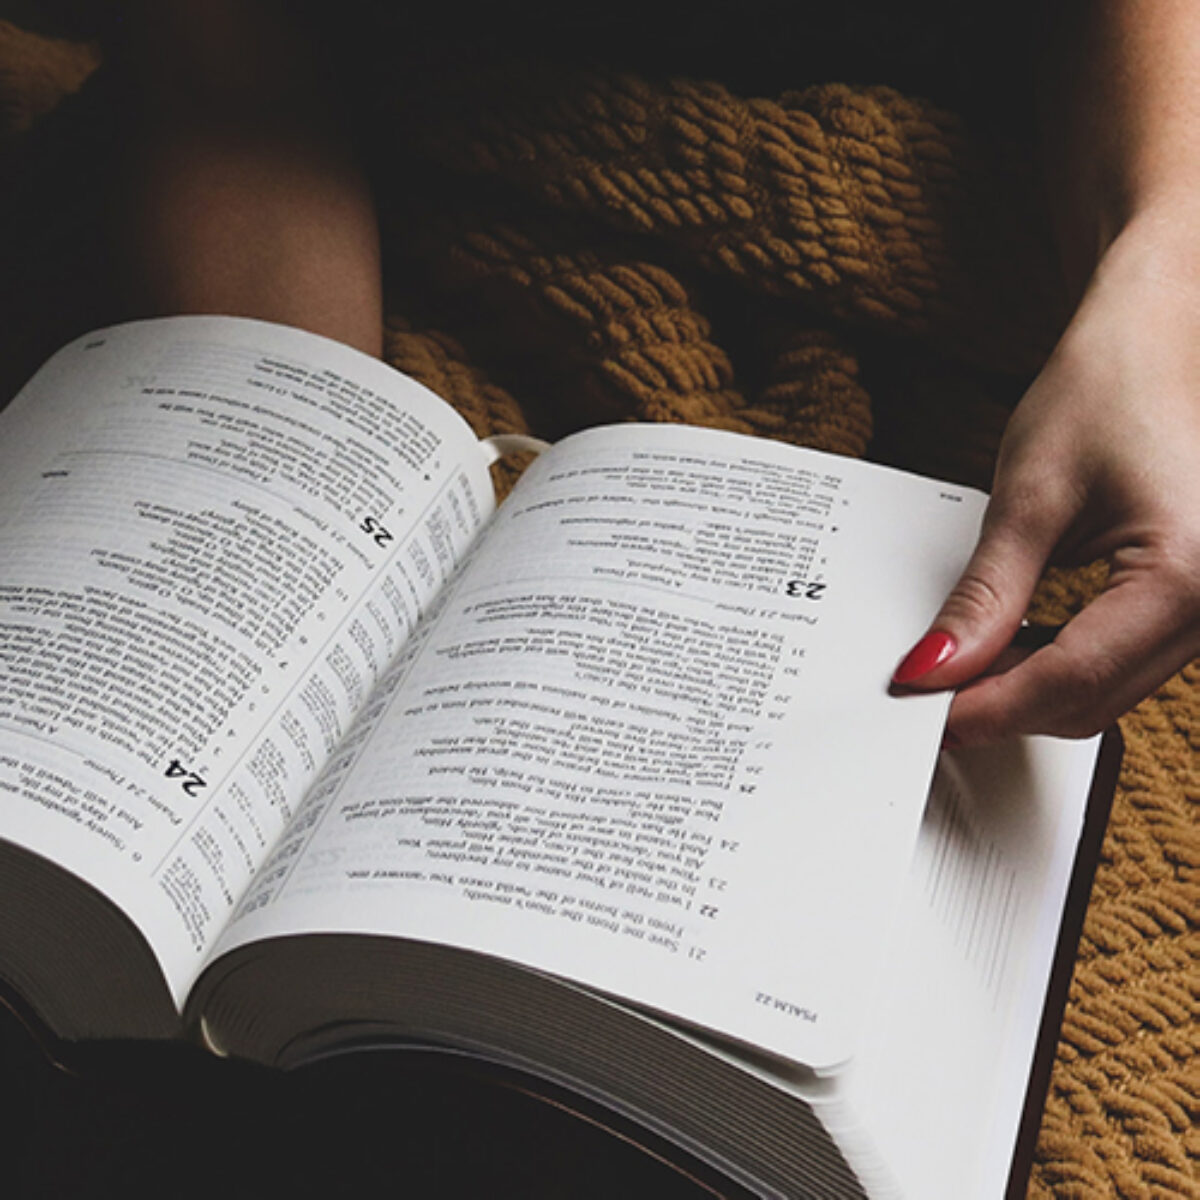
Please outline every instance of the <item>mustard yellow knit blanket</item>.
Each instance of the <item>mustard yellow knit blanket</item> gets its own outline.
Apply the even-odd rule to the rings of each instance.
[[[713,81],[570,72],[535,62],[457,72],[445,63],[421,75],[369,80],[371,118],[362,139],[377,172],[386,257],[387,359],[454,403],[480,433],[528,431],[549,437],[601,420],[689,421],[791,440],[985,486],[1006,413],[1049,350],[1065,313],[1020,147],[982,136],[930,102],[883,88],[826,83],[779,95],[744,97]],[[1031,1197],[1200,1197],[1200,973],[1197,958],[1200,905],[1200,665],[1194,663],[1122,721],[1127,754],[1078,959],[1030,1186]],[[10,167],[4,252],[15,284],[0,301],[0,345],[27,370],[65,338],[105,317],[88,309],[89,240],[88,140],[103,93],[87,80],[100,56],[87,46],[39,39],[0,22],[0,164]],[[1052,573],[1037,597],[1038,617],[1060,621],[1096,591],[1103,569]]]

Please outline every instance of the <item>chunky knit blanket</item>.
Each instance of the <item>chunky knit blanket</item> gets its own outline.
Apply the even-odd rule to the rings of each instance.
[[[829,82],[768,96],[739,94],[717,80],[486,61],[413,63],[407,72],[365,71],[362,143],[378,182],[386,259],[387,359],[455,404],[480,434],[527,431],[551,438],[599,420],[688,421],[803,443],[985,486],[1006,414],[1049,351],[1065,313],[1020,140],[969,123],[929,101],[882,87]],[[1200,906],[1200,664],[1194,663],[1121,721],[1127,752],[1076,966],[1033,1171],[1031,1197],[1200,1197],[1200,971],[1196,968]],[[1,229],[0,376],[13,385],[61,340],[114,316],[98,306],[88,281],[104,271],[90,172],[120,133],[105,114],[104,72],[94,47],[37,37],[0,22]],[[1103,584],[1101,566],[1049,575],[1034,602],[1038,619],[1063,620]]]

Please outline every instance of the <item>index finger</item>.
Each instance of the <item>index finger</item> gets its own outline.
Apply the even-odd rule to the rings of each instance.
[[[1160,685],[1200,650],[1194,604],[1186,594],[1180,595],[1152,576],[1143,576],[1110,588],[1065,626],[1052,641],[1008,669],[981,678],[964,687],[954,698],[948,724],[949,741],[964,744],[995,742],[1017,734],[1038,733],[1081,738],[1102,730]]]

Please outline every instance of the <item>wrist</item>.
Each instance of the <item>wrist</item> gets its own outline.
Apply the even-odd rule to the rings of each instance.
[[[1200,186],[1199,182],[1194,191],[1174,188],[1160,192],[1124,209],[1109,208],[1098,215],[1094,256],[1084,268],[1078,281],[1080,288],[1102,274],[1150,284],[1161,284],[1173,292],[1200,292]]]

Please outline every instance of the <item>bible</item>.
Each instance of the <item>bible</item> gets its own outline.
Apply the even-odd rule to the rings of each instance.
[[[925,627],[970,554],[986,498],[972,490],[744,435],[680,426],[625,425],[587,430],[544,450],[498,507],[489,467],[529,438],[479,438],[447,404],[380,362],[314,335],[241,318],[180,317],[115,326],[77,340],[50,360],[0,417],[0,623],[0,979],[63,1041],[191,1038],[217,1052],[283,1068],[372,1047],[431,1047],[528,1073],[612,1109],[764,1196],[1002,1196],[1013,1157],[1100,745],[1043,740],[938,755],[948,697],[890,695],[891,668]]]

